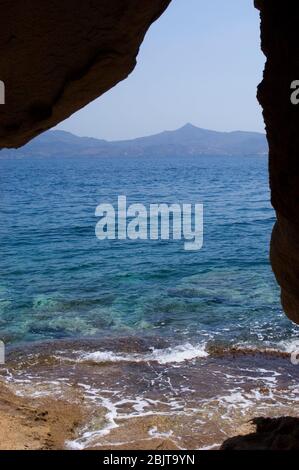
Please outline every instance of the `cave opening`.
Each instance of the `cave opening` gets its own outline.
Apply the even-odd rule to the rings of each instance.
[[[36,0],[30,0],[35,8],[26,10],[18,1],[7,5],[7,23],[1,29],[4,47],[0,59],[1,83],[5,84],[6,103],[0,106],[1,188],[3,199],[0,236],[2,249],[1,266],[0,345],[9,344],[9,377],[20,389],[19,396],[50,396],[46,411],[44,402],[38,403],[41,422],[49,414],[48,430],[63,417],[62,432],[50,441],[39,437],[32,442],[25,428],[18,442],[19,447],[119,448],[155,446],[160,449],[267,448],[296,448],[298,419],[280,416],[296,414],[298,326],[290,322],[282,312],[277,285],[267,260],[272,226],[271,263],[282,292],[282,305],[289,318],[298,323],[298,219],[297,109],[290,99],[290,88],[298,79],[297,29],[299,6],[291,11],[277,2],[254,1],[261,14],[261,39],[266,65],[260,49],[259,17],[251,2],[235,0],[206,2],[175,0],[126,1],[78,2],[77,24],[70,23],[68,12],[75,2],[52,0],[44,11]],[[94,235],[96,205],[112,201],[118,193],[140,207],[148,203],[202,203],[204,207],[204,245],[198,252],[185,253],[177,240],[109,239],[98,240]],[[258,100],[262,104],[269,145],[271,207],[268,180],[268,150],[263,121],[255,96],[258,82]],[[5,390],[7,409],[22,412],[22,398],[15,402]],[[163,13],[143,42],[134,74],[136,54],[150,24]],[[9,430],[21,427],[23,416],[9,412],[15,420]],[[250,435],[220,443],[237,433]],[[44,50],[58,51],[44,57]],[[11,67],[13,55],[18,71]]]

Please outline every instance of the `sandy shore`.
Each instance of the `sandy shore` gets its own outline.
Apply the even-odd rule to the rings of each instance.
[[[0,372],[0,449],[130,449],[162,450],[191,449],[219,449],[223,442],[235,436],[250,434],[257,429],[250,421],[268,416],[271,420],[285,416],[292,416],[298,420],[298,411],[294,406],[298,397],[298,370],[284,353],[228,350],[221,353],[210,350],[208,356],[173,362],[158,361],[144,344],[125,341],[119,343],[65,342],[59,341],[10,351],[5,365]]]
[[[67,441],[74,439],[77,435],[77,430],[89,419],[84,411],[84,407],[77,404],[71,404],[67,401],[48,398],[31,399],[17,396],[6,386],[0,383],[0,450],[55,450],[64,449]],[[153,450],[173,450],[178,449],[174,442],[168,439],[154,437],[150,439],[133,440],[130,444],[122,444],[109,446],[110,449],[115,449],[128,450],[132,449]],[[142,421],[135,423],[134,433],[136,436],[136,427],[143,427],[144,423]],[[107,446],[97,446],[90,449],[106,450]]]
[[[62,449],[66,440],[73,438],[76,428],[83,418],[82,411],[77,405],[73,405],[64,401],[45,398],[31,400],[26,398],[16,396],[7,387],[0,383],[0,450],[47,449]]]
[[[0,450],[58,450],[67,448],[66,443],[77,437],[79,429],[91,418],[84,410],[84,405],[72,404],[66,401],[47,398],[38,398],[31,399],[17,396],[5,385],[0,383]],[[171,439],[166,437],[138,438],[137,436],[144,436],[154,424],[161,426],[166,418],[154,417],[155,418],[137,419],[130,423],[130,428],[120,428],[117,433],[117,439],[124,442],[107,445],[99,445],[92,447],[86,447],[86,450],[176,450],[180,449]]]
[[[30,399],[17,396],[4,385],[0,383],[0,450],[54,450],[64,449],[66,442],[75,438],[79,429],[91,417],[84,414],[84,408],[66,401],[47,398]],[[298,434],[299,426],[299,418],[284,417],[282,418],[258,418],[252,422],[248,422],[237,430],[237,436],[227,440],[221,446],[221,450],[256,450],[263,449],[280,450],[298,450],[299,446]],[[146,419],[136,419],[129,428],[119,430],[118,439],[125,441],[127,438],[127,443],[116,443],[108,445],[97,445],[93,447],[86,447],[87,450],[174,450],[180,449],[171,438],[163,437],[142,438],[138,439],[138,435],[144,435],[144,427],[148,429],[155,424],[151,417],[150,422]],[[163,418],[156,416],[155,421],[158,426],[163,425]]]

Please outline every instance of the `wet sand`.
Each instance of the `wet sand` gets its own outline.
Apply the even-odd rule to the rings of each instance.
[[[17,396],[4,385],[0,383],[0,450],[29,450],[63,449],[66,440],[74,438],[76,428],[83,419],[82,409],[78,406],[62,400],[56,400],[49,398],[45,398],[37,400]]]
[[[32,399],[17,396],[6,386],[0,383],[0,450],[58,450],[67,448],[66,443],[71,441],[80,435],[80,431],[91,418],[89,414],[82,403],[73,405],[69,401],[55,400],[50,398]],[[152,437],[137,437],[146,435],[149,431],[171,426],[172,422],[157,415],[157,417],[133,419],[128,427],[121,427],[115,436],[114,442],[86,447],[87,450],[164,450],[179,450],[180,448],[171,438],[170,432],[156,436],[153,431]],[[254,431],[254,426],[249,423],[239,430],[239,435]]]

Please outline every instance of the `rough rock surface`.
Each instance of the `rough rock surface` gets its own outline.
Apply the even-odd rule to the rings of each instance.
[[[291,417],[283,417],[274,419],[268,418],[257,418],[252,421],[256,426],[256,432],[243,436],[237,436],[227,440],[221,445],[221,450],[299,450],[299,419]]]
[[[271,262],[277,280],[281,287],[282,304],[285,311],[292,320],[299,324],[299,105],[295,106],[291,102],[291,83],[295,80],[299,80],[299,48],[298,35],[299,13],[299,2],[292,2],[291,6],[287,2],[260,0],[255,0],[255,6],[261,10],[261,29],[262,49],[267,58],[263,80],[258,89],[258,98],[263,108],[264,117],[269,145],[269,163],[271,196],[272,204],[277,214],[277,221],[273,230],[271,245]]]
[[[139,47],[149,26],[160,16],[171,0],[52,0],[45,2],[38,0],[0,0],[0,79],[5,85],[6,104],[0,106],[0,147],[19,147],[35,136],[63,120],[99,96],[125,78],[134,68]]]
[[[15,395],[9,388],[0,381],[0,451],[5,450],[51,450],[64,448],[66,440],[70,440],[76,438],[76,430],[84,422],[85,418],[83,417],[82,408],[74,399],[72,403],[55,397],[41,397],[27,398]]]

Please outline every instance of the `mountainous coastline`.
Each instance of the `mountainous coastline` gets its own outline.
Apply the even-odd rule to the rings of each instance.
[[[110,141],[87,137],[80,137],[68,132],[57,130],[49,131],[39,136],[20,149],[5,149],[0,152],[0,158],[15,157],[19,158],[32,156],[37,157],[54,156],[52,157],[67,156],[71,157],[80,156],[102,156],[113,157],[118,156],[123,157],[178,156],[223,155],[239,156],[268,155],[268,146],[265,134],[253,132],[238,131],[230,132],[221,132],[199,128],[191,124],[186,125],[174,131],[166,131],[153,135],[130,140]]]

